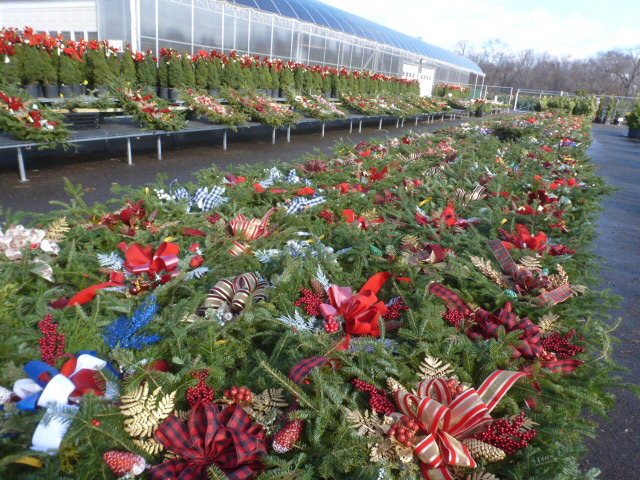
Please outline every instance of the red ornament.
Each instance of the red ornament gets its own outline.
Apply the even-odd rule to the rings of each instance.
[[[272,445],[274,450],[278,453],[285,453],[291,450],[295,442],[299,440],[305,423],[301,420],[294,420],[287,423],[275,436]]]
[[[100,421],[96,419],[94,419],[93,421],[92,419],[92,424],[97,427],[99,427],[101,425],[101,421]]]
[[[140,475],[144,470],[146,466],[146,462],[144,458],[136,454],[130,452],[112,451],[108,451],[103,454],[104,460],[116,476],[121,477],[128,475]]]
[[[322,323],[326,332],[330,333],[334,333],[338,332],[341,328],[341,327],[340,323],[336,321],[335,316],[331,315]]]

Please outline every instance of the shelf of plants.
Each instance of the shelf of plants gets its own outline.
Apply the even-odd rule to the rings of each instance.
[[[338,145],[332,157],[311,153],[293,165],[243,166],[232,172],[200,171],[197,183],[117,190],[122,209],[84,203],[81,186],[67,185],[71,199],[60,211],[37,218],[32,228],[9,224],[0,235],[1,399],[3,409],[0,468],[3,477],[93,479],[122,477],[207,479],[527,479],[562,480],[596,478],[597,471],[581,472],[582,437],[596,432],[585,411],[604,414],[614,397],[604,389],[616,384],[608,326],[601,320],[615,299],[592,290],[598,265],[590,246],[600,199],[609,191],[586,157],[590,119],[544,113],[471,127],[465,125],[433,134],[413,134],[397,139]]]

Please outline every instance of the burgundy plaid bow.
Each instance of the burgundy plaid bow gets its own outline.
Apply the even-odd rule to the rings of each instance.
[[[544,348],[539,344],[540,340],[540,328],[536,325],[527,317],[521,319],[516,315],[506,309],[501,309],[497,317],[486,310],[482,309],[478,309],[475,313],[475,317],[478,323],[467,332],[467,335],[474,340],[480,337],[485,339],[490,338],[498,339],[498,331],[501,326],[504,327],[507,333],[517,330],[522,330],[521,342],[517,345],[509,345],[514,350],[513,358],[523,357],[531,359],[535,358],[544,353]]]
[[[174,415],[167,418],[155,433],[155,438],[168,450],[176,454],[177,458],[165,462],[151,469],[148,476],[154,480],[178,479],[183,480],[208,480],[207,469],[214,464],[232,480],[248,480],[263,469],[262,456],[267,454],[263,426],[253,424],[248,414],[238,404],[230,405],[221,410],[217,405],[200,402],[192,408],[188,424]]]

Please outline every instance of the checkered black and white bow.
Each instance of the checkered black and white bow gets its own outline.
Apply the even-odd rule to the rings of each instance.
[[[326,197],[320,196],[313,196],[315,197],[307,198],[299,197],[292,200],[290,204],[287,205],[287,213],[290,214],[299,213],[307,209],[318,205],[326,201]]]
[[[198,189],[192,197],[184,187],[179,188],[171,194],[175,200],[188,199],[190,200],[190,210],[196,207],[202,211],[206,212],[222,204],[229,200],[229,198],[224,196],[225,191],[224,187],[216,186],[209,191],[207,187],[201,188]]]

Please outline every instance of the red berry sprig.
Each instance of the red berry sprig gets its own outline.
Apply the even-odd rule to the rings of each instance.
[[[414,437],[419,428],[418,422],[406,415],[401,418],[401,422],[394,422],[387,433],[405,446],[410,448],[414,446]]]
[[[383,320],[394,320],[399,319],[403,311],[411,309],[405,304],[403,298],[400,299],[391,305],[387,306],[387,313],[383,315]]]
[[[296,306],[300,306],[304,305],[305,310],[308,315],[314,315],[312,316],[320,315],[320,311],[319,307],[323,302],[324,298],[320,295],[311,291],[310,289],[302,288],[300,292],[302,297],[297,300],[294,304]]]
[[[450,378],[450,379],[446,381],[451,397],[454,398],[465,391],[465,387],[461,384],[456,379]]]
[[[373,410],[379,413],[385,414],[389,414],[395,411],[395,408],[393,404],[387,396],[387,391],[376,388],[375,386],[362,380],[356,379],[352,381],[356,388],[371,395],[370,401],[370,405]]]
[[[336,319],[334,315],[330,315],[327,319],[323,321],[323,326],[326,332],[330,333],[334,333],[338,332],[341,328],[340,324]]]
[[[66,339],[63,333],[58,333],[59,324],[53,323],[53,315],[47,314],[44,319],[39,322],[38,326],[44,336],[39,339],[39,345],[43,361],[50,365],[55,365],[57,359],[64,354],[65,343]]]
[[[537,433],[536,429],[527,430],[521,429],[526,419],[524,411],[522,412],[512,421],[505,418],[496,420],[483,432],[475,438],[501,449],[507,454],[510,455],[528,446],[531,441],[536,437]]]
[[[447,311],[443,314],[442,318],[447,321],[452,325],[457,328],[459,328],[462,321],[465,317],[459,311],[451,308],[447,305]]]
[[[558,333],[554,333],[550,336],[546,338],[541,342],[546,351],[554,353],[557,358],[562,359],[570,358],[580,353],[585,352],[585,348],[577,345],[572,344],[568,341],[575,335],[576,330],[571,330],[565,338]]]
[[[230,389],[225,390],[223,394],[225,398],[235,403],[246,405],[253,403],[253,394],[250,390],[245,387],[232,386]]]
[[[215,390],[204,382],[208,378],[210,373],[208,369],[204,369],[199,372],[192,372],[191,376],[200,380],[195,387],[190,387],[188,388],[186,397],[191,407],[192,407],[201,401],[207,403],[213,403],[215,395]]]

